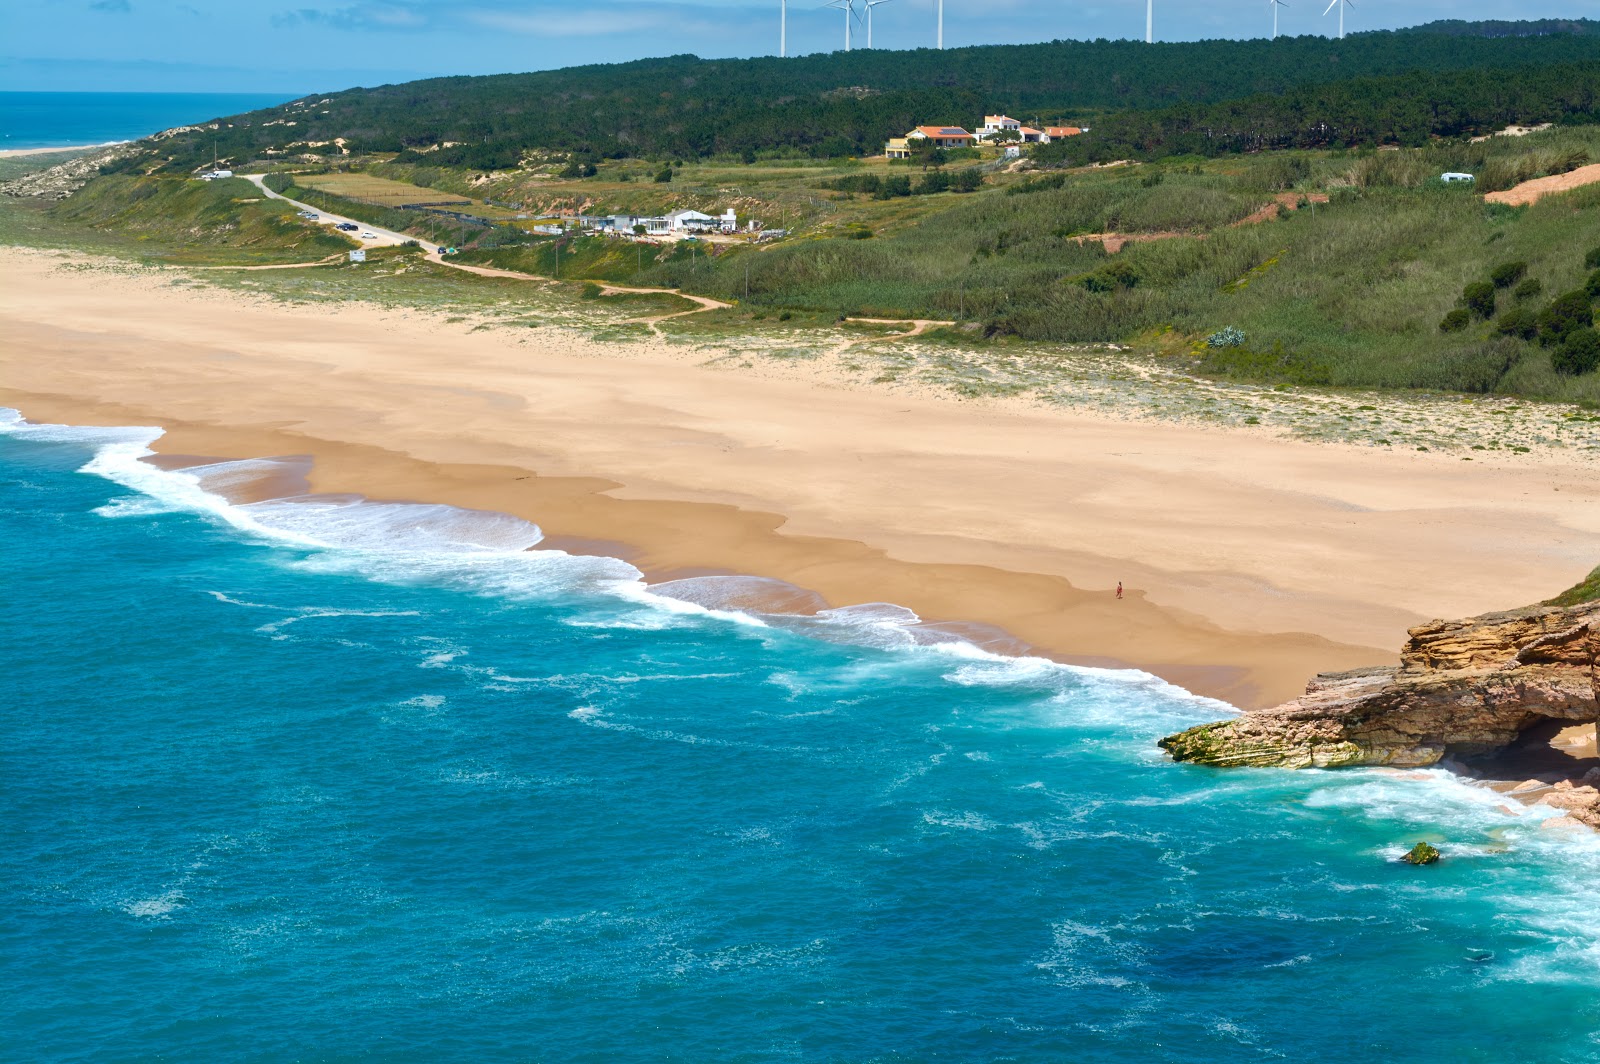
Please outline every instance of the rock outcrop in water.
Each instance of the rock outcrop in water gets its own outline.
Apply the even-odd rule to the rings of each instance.
[[[1435,621],[1411,629],[1399,667],[1379,667],[1316,676],[1301,697],[1274,708],[1249,712],[1235,719],[1196,727],[1161,740],[1160,745],[1179,761],[1216,766],[1335,767],[1365,765],[1412,767],[1432,765],[1445,758],[1468,758],[1502,751],[1531,727],[1550,721],[1593,725],[1600,717],[1600,601],[1567,606],[1544,605],[1453,621]],[[1591,776],[1557,785],[1538,800],[1566,809],[1574,818],[1600,828],[1600,791],[1590,785]]]

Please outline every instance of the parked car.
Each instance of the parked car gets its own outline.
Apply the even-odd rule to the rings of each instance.
[[[351,232],[357,231],[360,227],[355,224],[346,222],[348,223],[340,223],[335,226],[337,230]]]
[[[376,239],[376,234],[370,231],[365,231],[360,234],[363,239]]]

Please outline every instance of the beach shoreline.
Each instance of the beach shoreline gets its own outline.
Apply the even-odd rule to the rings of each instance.
[[[1600,537],[1600,487],[1582,459],[1536,454],[1470,462],[1159,422],[1100,419],[1007,401],[975,402],[715,370],[671,345],[602,343],[552,330],[478,331],[427,312],[342,305],[336,314],[222,292],[173,289],[149,277],[40,268],[61,257],[23,254],[3,266],[8,342],[0,400],[35,422],[161,425],[160,453],[231,458],[310,455],[310,489],[509,512],[542,526],[548,547],[623,556],[654,581],[712,573],[769,577],[817,592],[832,606],[886,600],[931,620],[993,627],[1028,649],[1074,664],[1139,667],[1191,690],[1249,708],[1294,696],[1314,672],[1390,662],[1402,628],[1433,616],[1457,616],[1548,597],[1593,566]]]
[[[11,158],[18,158],[41,155],[71,152],[84,152],[132,142],[129,141],[110,141],[100,143],[75,145],[0,149],[0,159]]]

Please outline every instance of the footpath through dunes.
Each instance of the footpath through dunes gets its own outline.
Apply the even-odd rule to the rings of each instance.
[[[1573,190],[1591,184],[1600,183],[1600,164],[1590,164],[1562,174],[1533,179],[1521,183],[1510,189],[1489,193],[1484,196],[1486,202],[1517,206],[1531,205],[1545,196]]]
[[[658,579],[712,572],[766,576],[816,591],[831,605],[893,601],[930,620],[986,623],[1069,661],[1135,664],[1190,688],[1248,706],[1286,700],[1316,671],[1392,662],[1396,632],[1433,616],[1464,615],[1546,593],[1592,567],[1600,529],[1600,486],[1589,463],[1573,454],[1453,456],[1302,443],[1260,433],[1094,416],[1007,400],[981,401],[810,376],[779,378],[717,370],[690,346],[657,342],[612,345],[557,330],[484,331],[425,311],[349,303],[337,314],[214,290],[172,289],[161,276],[76,271],[24,254],[0,264],[8,343],[0,354],[1,401],[40,421],[168,426],[162,449],[228,458],[313,455],[312,490],[441,503],[524,516],[554,535],[601,542]]]

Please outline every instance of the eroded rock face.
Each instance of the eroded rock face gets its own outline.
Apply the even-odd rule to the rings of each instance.
[[[1583,724],[1600,718],[1600,602],[1567,607],[1539,606],[1454,621],[1435,621],[1412,629],[1399,667],[1382,667],[1316,676],[1301,697],[1274,708],[1246,713],[1237,719],[1199,726],[1160,741],[1176,760],[1218,766],[1334,767],[1360,765],[1427,766],[1448,755],[1463,756],[1490,753],[1508,745],[1529,726],[1546,718]],[[1600,802],[1572,814],[1600,825]]]

